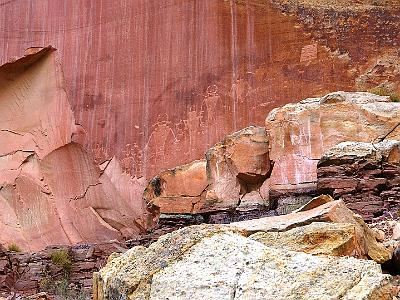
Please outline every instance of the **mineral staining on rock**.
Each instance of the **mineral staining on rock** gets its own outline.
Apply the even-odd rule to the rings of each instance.
[[[367,237],[369,228],[360,232],[350,218],[357,218],[348,210],[346,219],[346,207],[338,208],[339,202],[334,201],[304,212],[294,213],[290,216],[281,216],[282,222],[275,218],[255,220],[226,225],[206,225],[190,226],[163,236],[147,248],[138,246],[117,257],[111,257],[107,265],[94,276],[94,300],[139,299],[306,299],[364,299],[375,300],[392,299],[393,291],[389,282],[390,276],[382,274],[380,266],[375,262],[347,256],[365,257],[360,246],[365,247],[378,242],[373,238]],[[266,224],[283,224],[286,222],[290,227],[282,225],[279,233]],[[290,223],[289,219],[303,220],[299,223]],[[386,250],[381,246],[382,254]],[[317,256],[306,253],[319,254]]]

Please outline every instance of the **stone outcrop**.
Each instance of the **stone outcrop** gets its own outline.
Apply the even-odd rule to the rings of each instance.
[[[376,262],[345,256],[350,255],[362,257],[359,238],[368,233],[369,228],[339,201],[332,201],[318,207],[289,215],[242,222],[229,225],[205,225],[191,226],[163,236],[147,248],[140,246],[132,248],[122,255],[112,255],[104,268],[94,275],[94,300],[130,299],[267,299],[324,299],[328,295],[330,299],[350,299],[391,300],[395,293],[389,281],[391,276],[382,274],[380,267]],[[278,227],[282,233],[277,243],[270,235],[277,236]],[[378,245],[375,239],[364,238],[364,242]],[[383,254],[385,249],[380,245]],[[278,242],[285,242],[284,246]]]
[[[390,216],[396,219],[399,217],[398,212],[398,206],[400,194],[399,182],[400,170],[400,141],[386,140],[379,143],[344,142],[337,145],[325,152],[318,164],[317,175],[318,173],[318,188],[319,192],[331,194],[336,199],[341,199],[347,204],[349,208],[363,216],[366,220],[370,220],[383,216]]]
[[[144,181],[132,178],[123,171],[115,159],[106,162],[100,167],[94,162],[93,158],[79,143],[84,129],[75,123],[73,113],[68,102],[61,71],[55,59],[55,49],[50,47],[29,50],[26,56],[0,66],[0,141],[0,243],[6,245],[15,244],[24,251],[42,249],[51,244],[72,244],[86,242],[98,242],[137,236],[153,226],[157,211],[147,206],[140,196],[144,186]]]
[[[203,210],[205,203],[206,188],[208,187],[206,172],[206,160],[199,160],[191,163],[168,170],[162,172],[149,181],[148,185],[143,193],[143,197],[147,203],[159,207],[161,213],[173,213],[177,214],[182,213],[197,213]]]
[[[269,141],[264,128],[260,127],[251,126],[227,136],[224,140],[218,143],[208,150],[206,154],[207,164],[207,176],[209,184],[206,196],[207,204],[214,210],[236,208],[245,210],[268,206],[268,194],[263,193],[262,187],[265,182],[270,176],[273,165],[269,157]]]
[[[295,104],[289,104],[273,110],[266,119],[266,131],[269,136],[271,148],[270,153],[271,160],[275,162],[271,177],[271,183],[270,198],[276,198],[292,192],[315,193],[317,180],[317,164],[324,152],[339,143],[344,141],[371,142],[378,142],[385,139],[400,139],[400,103],[393,103],[388,96],[379,96],[367,93],[357,93],[335,92],[320,98],[307,99]]]

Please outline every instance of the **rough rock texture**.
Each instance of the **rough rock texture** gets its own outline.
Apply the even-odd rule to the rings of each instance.
[[[225,223],[274,214],[269,211],[270,207],[268,192],[268,179],[274,164],[269,158],[269,144],[264,127],[250,126],[228,136],[208,150],[205,155],[206,159],[192,162],[188,164],[161,172],[149,182],[143,195],[144,199],[149,206],[156,206],[160,208],[161,214],[157,225],[156,232],[160,229],[167,233],[173,229],[177,229],[185,225],[191,225],[203,223]]]
[[[379,265],[372,261],[362,260],[349,257],[341,258],[330,256],[319,257],[308,254],[269,247],[248,237],[246,232],[228,226],[216,225],[201,225],[188,227],[164,236],[148,248],[136,247],[119,256],[111,256],[106,266],[94,276],[94,300],[131,299],[291,299],[372,299],[377,300],[392,299],[393,291],[388,281],[390,276],[382,274]]]
[[[385,52],[398,57],[397,49],[399,44],[399,17],[397,1],[324,0],[320,1],[248,0],[233,1],[205,0],[128,1],[124,0],[30,0],[18,1],[0,0],[0,62],[4,63],[11,57],[19,56],[27,47],[51,44],[59,49],[66,80],[66,90],[77,122],[84,127],[85,146],[92,152],[99,163],[115,155],[122,168],[137,176],[145,176],[148,180],[161,171],[200,158],[207,149],[227,134],[252,124],[261,125],[266,114],[273,108],[289,102],[313,96],[319,96],[334,90],[354,90],[360,76],[367,73]]]
[[[125,174],[115,159],[108,161],[100,168],[78,142],[83,129],[80,125],[76,125],[73,114],[66,97],[62,75],[58,64],[55,60],[55,49],[49,47],[41,49],[30,49],[27,55],[20,59],[7,63],[0,67],[0,141],[0,243],[6,245],[15,244],[25,251],[42,249],[50,244],[70,244],[86,242],[97,242],[134,236],[144,232],[152,226],[156,211],[150,211],[137,192],[138,188],[143,188],[144,181],[136,180]]]
[[[315,192],[317,179],[317,164],[324,152],[340,142],[348,141],[371,142],[378,142],[384,139],[400,139],[400,103],[391,103],[389,97],[375,95],[367,93],[356,93],[336,92],[320,98],[307,99],[295,104],[289,104],[273,110],[266,119],[266,130],[270,137],[270,157],[275,162],[271,177],[271,186],[270,197],[277,197],[292,191],[297,192],[302,190],[306,193]]]
[[[196,213],[202,210],[205,203],[205,199],[206,189],[208,185],[206,173],[206,160],[198,160],[185,165],[168,170],[162,172],[148,182],[149,183],[144,192],[143,197],[147,203],[159,207],[161,213],[173,213],[177,214],[182,213]]]
[[[206,196],[207,206],[214,210],[234,208],[243,209],[243,210],[260,206],[268,206],[268,194],[263,194],[262,186],[270,175],[273,165],[269,157],[269,142],[263,127],[259,127],[251,126],[227,136],[225,139],[208,150],[206,154],[207,164],[207,176],[209,184]]]
[[[338,199],[342,199],[347,205],[347,206],[361,215],[367,220],[385,215],[391,215],[392,218],[398,219],[398,208],[400,193],[399,180],[400,172],[400,141],[387,140],[376,144],[355,142],[344,142],[337,145],[325,152],[318,164],[317,175],[318,173],[318,188],[319,192],[327,193]]]
[[[258,232],[250,236],[250,238],[262,243],[267,246],[277,248],[281,248],[289,250],[303,252],[318,255],[349,256],[364,258],[366,254],[361,252],[357,244],[359,240],[363,239],[363,236],[359,236],[355,225],[351,224],[335,224],[319,222],[313,222],[311,224],[295,228],[282,232]]]
[[[370,228],[366,225],[361,217],[349,210],[341,200],[335,200],[309,210],[296,212],[291,213],[287,215],[269,217],[233,223],[229,225],[245,230],[250,233],[265,232],[284,232],[296,227],[307,225],[316,222],[322,222],[352,224],[355,230],[353,234],[356,247],[351,250],[359,257],[368,257],[380,263],[390,260],[391,253],[381,244],[377,242],[374,234]],[[329,242],[329,236],[324,239],[320,239],[324,242]],[[307,228],[301,231],[307,235]],[[298,246],[300,249],[302,246],[300,242]],[[292,238],[295,239],[294,235]]]
[[[68,277],[71,285],[80,290],[90,292],[92,288],[92,282],[93,272],[97,271],[105,265],[108,256],[112,253],[127,251],[125,245],[116,241],[112,241],[101,244],[66,246],[51,246],[39,252],[25,253],[8,252],[0,253],[0,295],[8,296],[13,294],[26,295],[36,294],[40,291],[48,291],[56,286],[57,280],[62,280],[64,275],[62,266],[55,264],[52,260],[52,254],[62,251],[68,253],[71,263],[72,268]]]

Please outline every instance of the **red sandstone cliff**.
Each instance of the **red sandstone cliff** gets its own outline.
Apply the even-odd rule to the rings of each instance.
[[[35,0],[14,1],[0,0],[0,62],[5,63],[9,57],[20,56],[25,48],[50,44],[58,49],[66,80],[66,91],[76,119],[86,130],[84,139],[86,148],[94,154],[97,162],[116,156],[123,169],[135,176],[149,178],[161,170],[201,158],[206,149],[228,134],[252,124],[262,125],[266,114],[273,108],[287,103],[337,90],[369,89],[381,84],[398,91],[394,69],[398,66],[399,18],[397,1],[386,1],[382,5],[379,1],[233,0],[174,0],[160,1],[138,0],[129,1],[115,0]],[[392,78],[387,78],[381,74],[392,74]]]
[[[342,1],[195,0],[146,1],[79,0],[71,2],[59,0],[0,1],[0,63],[6,63],[10,57],[19,56],[27,47],[51,44],[57,48],[65,77],[65,91],[60,82],[61,74],[52,62],[43,71],[43,75],[16,82],[16,87],[9,81],[2,83],[0,103],[5,119],[1,123],[0,145],[4,155],[12,154],[12,159],[2,158],[2,188],[5,226],[11,231],[7,235],[28,248],[28,239],[36,240],[34,248],[52,243],[127,237],[141,232],[152,223],[152,211],[149,216],[141,195],[147,179],[163,169],[201,158],[209,147],[229,133],[252,124],[262,125],[268,112],[278,106],[311,96],[322,95],[329,91],[378,88],[396,98],[399,88],[399,6],[390,0],[382,4],[366,1],[351,1],[345,8]],[[38,219],[51,225],[66,224],[54,232],[36,230]],[[288,169],[290,178],[298,178],[304,175],[294,164]],[[273,183],[282,164],[279,159],[271,178]],[[285,140],[290,132],[272,137],[276,140]],[[53,101],[47,105],[48,93],[55,93]],[[83,216],[95,227],[88,229]],[[314,181],[316,174],[312,169],[309,177]],[[44,52],[23,59],[38,58]],[[303,152],[300,148],[293,150],[296,155]],[[5,75],[10,63],[2,67]],[[47,66],[41,63],[35,66],[40,69]],[[56,214],[57,208],[67,213]],[[16,95],[7,91],[17,89]],[[290,179],[288,183],[302,183]],[[21,198],[25,194],[37,196]]]

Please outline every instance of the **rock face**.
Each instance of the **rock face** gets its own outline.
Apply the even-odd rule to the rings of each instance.
[[[85,0],[67,2],[63,0],[17,1],[0,0],[0,53],[0,63],[6,63],[10,57],[20,56],[24,49],[34,46],[54,45],[59,50],[66,80],[66,91],[76,119],[85,129],[85,145],[99,163],[115,156],[122,168],[133,176],[150,179],[162,170],[186,163],[201,157],[206,150],[226,135],[250,124],[262,125],[265,115],[273,108],[287,103],[337,90],[354,90],[358,86],[368,89],[386,79],[369,79],[380,75],[379,70],[375,71],[376,57],[384,59],[386,52],[398,60],[399,22],[398,4],[396,0],[385,1],[277,0],[270,1],[172,0],[161,1]],[[362,84],[365,73],[372,84]],[[388,75],[398,78],[389,66]]]
[[[367,93],[354,93],[336,92],[320,98],[306,99],[297,104],[289,104],[273,110],[266,119],[266,130],[269,135],[271,148],[270,157],[275,163],[271,178],[271,187],[270,196],[279,195],[292,191],[303,190],[307,192],[315,191],[317,179],[317,164],[324,152],[339,143],[344,141],[373,142],[378,142],[385,139],[400,139],[400,103],[391,103],[389,97],[379,96]]]
[[[133,299],[294,299],[392,299],[394,293],[389,282],[389,276],[382,274],[379,266],[376,262],[349,257],[319,256],[298,252],[302,250],[313,254],[354,255],[360,254],[357,250],[358,233],[356,227],[346,216],[353,215],[350,211],[343,215],[345,208],[342,202],[334,201],[304,212],[293,213],[291,217],[302,221],[301,226],[307,221],[312,224],[291,229],[281,227],[283,235],[292,240],[283,247],[295,249],[298,251],[283,250],[281,245],[272,241],[266,236],[271,233],[265,224],[284,224],[285,220],[262,221],[270,218],[260,219],[260,227],[257,231],[254,226],[255,220],[229,225],[202,225],[188,227],[163,236],[147,248],[139,246],[131,249],[119,256],[115,255],[110,258],[106,266],[94,276],[94,300]],[[342,218],[343,224],[312,222],[318,219],[329,222],[328,215]],[[314,249],[304,247],[307,238],[316,237],[308,245],[314,245]],[[291,238],[290,235],[296,230],[304,230]],[[287,215],[275,218],[289,218]]]
[[[398,201],[400,194],[399,184],[400,166],[400,141],[387,140],[376,144],[356,142],[344,142],[337,145],[327,151],[318,163],[318,191],[329,194],[337,199],[341,199],[354,211],[358,213],[368,220],[385,215],[391,215],[395,218],[398,218]]]
[[[27,55],[20,59],[8,63],[0,67],[0,116],[0,138],[2,143],[0,149],[0,241],[4,245],[15,244],[25,251],[42,249],[49,244],[71,244],[83,242],[96,242],[135,236],[152,226],[156,212],[148,210],[146,204],[136,192],[143,188],[143,181],[136,180],[124,173],[115,159],[108,162],[100,168],[78,142],[83,130],[81,126],[75,124],[74,116],[67,100],[59,65],[55,61],[55,49],[48,47],[43,49],[31,49]]]

